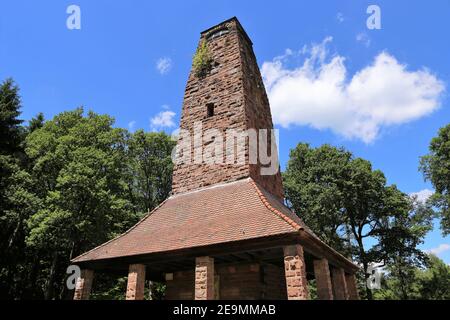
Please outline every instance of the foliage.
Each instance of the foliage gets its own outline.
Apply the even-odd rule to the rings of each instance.
[[[380,170],[373,170],[369,161],[359,158],[354,158],[350,152],[327,145],[315,149],[306,144],[299,144],[291,153],[286,172],[284,174],[285,193],[288,202],[292,207],[304,220],[306,224],[326,242],[362,264],[367,279],[369,265],[373,263],[395,263],[407,256],[408,261],[402,262],[412,264],[423,261],[423,257],[417,246],[431,227],[432,210],[422,206],[397,189],[395,185],[387,185],[385,176]],[[368,248],[365,240],[369,238],[375,240],[376,244]],[[371,290],[366,290],[367,297],[371,299]]]
[[[12,154],[20,150],[20,146],[22,137],[22,128],[20,125],[23,121],[19,119],[21,104],[21,99],[19,95],[19,87],[15,85],[14,81],[11,79],[6,79],[0,86],[0,154]]]
[[[431,181],[436,192],[431,196],[430,203],[438,209],[441,217],[441,228],[444,235],[450,234],[450,124],[439,130],[438,136],[433,138],[429,147],[429,154],[422,157],[420,164],[420,170],[423,172],[425,179]]]
[[[310,279],[312,280],[308,280],[308,289],[309,299],[312,300],[316,300],[318,299],[317,288],[317,284],[315,279]]]
[[[113,275],[102,273],[98,273],[95,277],[94,285],[90,298],[92,300],[125,300],[127,284],[127,276],[118,278]]]
[[[291,207],[300,215],[307,225],[319,235],[321,239],[328,243],[341,252],[349,252],[336,230],[341,225],[340,214],[343,204],[343,198],[341,182],[344,177],[344,170],[351,158],[351,154],[341,149],[336,149],[327,145],[315,150],[310,148],[308,144],[298,144],[296,148],[291,151],[287,169],[283,176],[286,197]]]
[[[99,273],[96,277],[92,291],[93,291],[90,297],[91,300],[124,300],[126,295],[127,281],[127,277],[117,277],[111,274]],[[144,290],[144,300],[162,300],[164,296],[165,292],[165,284],[155,282],[151,282],[146,279]],[[151,291],[149,290],[151,285]]]
[[[141,130],[137,130],[130,138],[128,142],[129,150],[129,164],[130,171],[129,188],[132,192],[132,201],[136,212],[144,212],[151,211],[164,200],[168,197],[171,191],[173,164],[171,155],[176,143],[169,136],[162,132],[158,133],[153,132],[147,133]]]
[[[112,127],[113,121],[109,116],[104,116],[89,112],[87,116],[83,117],[83,108],[73,111],[65,112],[46,122],[43,127],[30,133],[26,141],[26,151],[32,162],[31,172],[37,179],[36,191],[45,204],[28,219],[29,233],[26,240],[27,246],[47,257],[48,261],[52,261],[49,267],[49,282],[46,289],[46,298],[53,297],[54,279],[61,265],[66,265],[71,258],[117,235],[136,222],[137,217],[129,214],[131,205],[128,199],[127,185],[124,179],[126,168],[126,131]]]
[[[450,299],[450,267],[434,255],[430,255],[424,267],[412,267],[407,270],[408,274],[408,281],[406,287],[398,275],[398,271],[395,267],[388,267],[385,275],[382,280],[382,289],[375,292],[374,299],[385,300],[416,299],[437,300],[446,300]]]
[[[18,293],[27,297],[28,279],[33,275],[33,268],[26,263],[27,254],[24,239],[28,231],[26,221],[36,208],[40,207],[40,200],[34,195],[33,190],[34,181],[30,174],[25,170],[26,164],[26,158],[22,149],[23,129],[20,125],[23,121],[18,119],[21,105],[19,93],[19,89],[10,78],[0,85],[0,131],[2,138],[0,142],[0,227],[2,231],[0,235],[0,250],[2,257],[0,261],[0,298],[7,298]]]
[[[196,75],[196,76],[201,78],[205,76],[210,70],[212,66],[212,59],[209,52],[206,41],[203,41],[198,47],[193,59],[193,69]]]
[[[37,115],[30,120],[28,127],[28,132],[32,132],[43,127],[45,120],[43,113],[38,113]]]
[[[445,262],[433,255],[430,255],[428,266],[424,271],[420,270],[416,270],[416,278],[418,283],[419,289],[418,298],[422,299],[431,300],[441,299],[444,300],[450,300],[450,267]]]
[[[73,293],[67,290],[65,284],[66,270],[70,259],[124,232],[149,210],[154,208],[170,194],[172,169],[171,152],[174,143],[165,133],[145,133],[141,131],[131,134],[126,130],[114,127],[114,120],[107,115],[99,115],[92,112],[85,113],[82,108],[62,113],[46,122],[42,112],[32,119],[27,127],[21,125],[22,121],[18,119],[21,107],[19,89],[9,78],[0,87],[0,131],[5,139],[0,140],[0,227],[2,231],[0,245],[2,256],[0,263],[0,297],[6,299],[34,298],[59,299],[71,298]],[[97,276],[95,283],[101,292],[93,293],[104,297],[115,296],[122,288],[124,280]]]

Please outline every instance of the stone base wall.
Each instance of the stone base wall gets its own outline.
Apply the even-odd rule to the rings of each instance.
[[[262,272],[264,276],[262,277],[263,285],[263,292],[262,299],[273,300],[286,300],[287,296],[286,283],[284,271],[282,267],[277,266],[270,264],[263,264],[261,267],[263,268]]]
[[[270,264],[249,263],[244,264],[224,265],[215,265],[215,298],[222,300],[248,300],[277,299],[282,300],[287,298],[286,286],[283,267]],[[166,281],[166,300],[193,300],[195,288],[195,274],[194,270],[175,272],[173,275],[173,280]]]
[[[195,274],[195,270],[189,270],[187,271],[181,271],[173,273],[173,280],[166,281],[166,291],[165,296],[167,300],[194,300]]]

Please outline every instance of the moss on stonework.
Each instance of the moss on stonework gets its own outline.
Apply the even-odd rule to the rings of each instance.
[[[198,48],[193,58],[193,66],[196,76],[201,78],[202,77],[206,76],[206,75],[211,69],[212,65],[212,61],[213,61],[211,57],[207,46],[206,41],[203,41],[201,45]]]

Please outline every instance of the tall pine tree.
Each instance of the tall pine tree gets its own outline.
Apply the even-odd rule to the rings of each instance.
[[[26,165],[25,156],[23,152],[23,142],[25,131],[21,125],[23,121],[18,118],[20,115],[21,101],[18,88],[12,79],[7,79],[0,86],[0,215],[0,250],[2,257],[0,264],[0,298],[15,298],[23,295],[26,290],[30,264],[27,263],[24,240],[27,232],[26,220],[39,205],[39,201],[31,191],[34,184],[32,178],[24,169]]]

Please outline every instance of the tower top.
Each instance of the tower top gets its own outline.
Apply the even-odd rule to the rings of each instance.
[[[201,38],[207,38],[216,32],[231,26],[229,25],[233,23],[236,27],[243,35],[250,45],[253,45],[253,43],[243,27],[236,16],[233,17],[228,19],[201,32]]]

